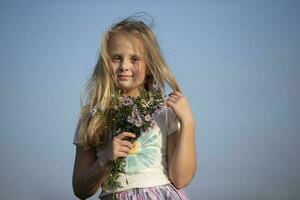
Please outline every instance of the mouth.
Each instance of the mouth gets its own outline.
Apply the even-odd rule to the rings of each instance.
[[[118,77],[131,77],[131,75],[118,75]]]
[[[127,75],[119,75],[116,77],[120,80],[127,80],[131,77],[133,76]]]

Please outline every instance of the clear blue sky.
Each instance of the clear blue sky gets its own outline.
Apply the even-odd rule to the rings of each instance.
[[[35,199],[40,200],[65,199],[74,199],[71,182],[75,151],[75,147],[72,142],[80,106],[79,96],[86,80],[97,60],[100,38],[109,25],[136,12],[147,11],[152,15],[155,21],[154,29],[167,62],[178,79],[193,108],[197,122],[196,140],[197,146],[198,170],[192,182],[186,189],[192,199],[221,200],[291,200],[300,199],[300,161],[299,157],[300,125],[300,96],[299,92],[300,78],[300,2],[295,0],[259,1],[218,0],[194,1],[145,1],[136,0],[125,1],[0,1],[0,21],[1,25],[0,38],[0,90],[1,94],[0,137],[0,199]],[[90,199],[97,199],[97,194]]]

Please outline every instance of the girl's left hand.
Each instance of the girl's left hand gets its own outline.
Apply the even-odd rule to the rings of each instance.
[[[181,124],[189,124],[194,123],[194,119],[191,108],[186,97],[181,93],[177,91],[170,93],[166,103],[167,103],[168,106],[172,108],[172,109],[175,113]]]

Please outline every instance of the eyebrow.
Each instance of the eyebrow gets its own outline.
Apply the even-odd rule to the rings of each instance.
[[[118,53],[111,53],[111,56],[122,56],[122,54]],[[130,54],[130,56],[134,56],[141,57],[139,54]]]

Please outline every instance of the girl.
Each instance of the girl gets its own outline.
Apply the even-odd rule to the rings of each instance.
[[[186,97],[182,93],[176,80],[162,57],[157,39],[151,29],[141,21],[132,18],[127,18],[112,26],[104,35],[102,41],[99,59],[87,87],[89,93],[86,105],[82,106],[73,142],[76,146],[76,154],[73,175],[73,189],[76,196],[81,199],[85,199],[96,193],[101,186],[102,190],[99,199],[110,200],[113,192],[108,183],[108,173],[113,161],[120,157],[126,158],[125,174],[120,174],[118,180],[123,187],[115,191],[117,199],[149,199],[153,200],[178,199],[189,199],[183,188],[190,183],[196,171],[196,156],[194,138],[195,121]],[[134,138],[135,134],[128,132],[123,132],[116,136],[112,136],[111,129],[107,129],[107,125],[104,120],[94,117],[91,112],[95,106],[100,106],[106,115],[112,94],[117,90],[121,91],[123,95],[136,97],[140,95],[142,90],[154,91],[154,83],[160,85],[163,93],[165,82],[174,90],[168,97],[165,105],[162,110],[154,115],[154,126],[140,135],[136,146],[124,138]]]

